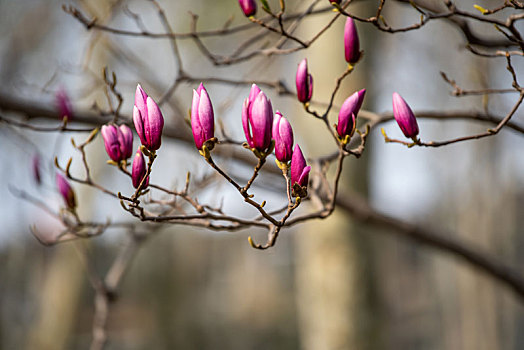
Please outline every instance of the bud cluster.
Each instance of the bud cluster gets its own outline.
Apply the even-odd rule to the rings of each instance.
[[[288,120],[284,117],[280,111],[273,112],[273,108],[270,100],[266,95],[257,85],[253,83],[249,95],[243,102],[241,114],[242,125],[246,139],[245,147],[249,149],[262,161],[274,151],[277,164],[286,174],[291,161],[291,186],[298,186],[301,190],[294,191],[295,196],[304,197],[307,193],[307,183],[310,167],[306,167],[306,162],[298,145],[293,149],[294,140],[292,127]],[[191,114],[191,127],[196,147],[206,159],[210,158],[209,152],[213,147],[206,147],[206,143],[213,145],[216,139],[214,135],[214,114],[211,101],[206,89],[200,84],[199,89],[193,91],[193,98]]]
[[[159,149],[161,145],[161,138],[164,122],[163,116],[156,102],[150,97],[146,93],[139,84],[137,85],[133,110],[133,123],[142,145],[135,154],[132,165],[131,177],[133,186],[138,189],[147,173],[147,169],[145,160],[144,153],[154,159],[155,155],[155,151]],[[110,123],[101,127],[101,131],[106,151],[111,160],[124,169],[127,165],[127,160],[133,155],[133,134],[131,129],[127,125],[123,124],[119,126]],[[144,181],[143,188],[147,187],[149,183],[149,175]]]
[[[259,159],[259,168],[263,165],[267,157],[274,152],[277,164],[282,170],[286,179],[289,170],[291,193],[296,197],[306,197],[308,180],[311,167],[307,165],[306,160],[299,145],[294,145],[293,127],[280,111],[273,112],[273,107],[270,98],[254,83],[243,103],[241,111],[241,121],[246,140],[244,147],[250,149]],[[161,136],[164,124],[163,116],[157,103],[138,85],[135,94],[135,100],[133,108],[133,123],[142,145],[137,149],[133,161],[131,175],[132,183],[138,192],[149,185],[149,177],[152,163],[161,144]],[[213,107],[210,96],[202,83],[193,92],[190,119],[191,128],[195,145],[200,154],[212,165],[211,152],[218,142],[214,134],[215,124]],[[125,123],[119,126],[111,123],[103,126],[101,131],[106,151],[112,161],[125,170],[133,149],[133,133]],[[364,100],[366,89],[361,89],[348,97],[340,108],[334,133],[343,148],[347,145],[356,130],[357,117]],[[398,93],[393,93],[393,106],[394,116],[405,136],[415,140],[418,133],[417,122],[410,108]],[[359,38],[354,20],[349,16],[346,21],[344,36],[345,59],[350,66],[345,74],[349,74],[361,56]],[[307,60],[305,57],[298,65],[295,79],[298,100],[303,103],[308,112],[313,90],[313,76],[309,73]],[[73,207],[74,199],[71,189],[66,187],[67,182],[57,178],[61,192],[69,207]],[[252,16],[256,11],[255,1],[239,1],[239,3],[246,16]],[[144,156],[150,157],[148,166]],[[256,168],[253,180],[260,169]],[[339,2],[333,1],[334,5]]]
[[[210,95],[202,83],[193,92],[190,115],[190,123],[195,147],[210,165],[235,186],[248,202],[252,196],[247,192],[268,157],[274,153],[276,163],[281,170],[286,181],[288,200],[288,216],[300,203],[302,198],[306,198],[310,169],[299,145],[294,143],[293,129],[290,123],[279,110],[274,111],[271,101],[267,96],[256,84],[252,84],[249,94],[244,100],[240,111],[242,128],[245,136],[244,147],[250,150],[259,159],[253,175],[244,188],[240,186],[213,162],[211,153],[219,141],[215,136],[215,117]],[[125,124],[117,125],[114,121],[101,127],[101,132],[105,148],[111,163],[130,176],[132,184],[136,191],[132,198],[126,198],[138,206],[138,198],[147,191],[152,166],[161,145],[161,138],[164,125],[164,119],[159,106],[138,84],[136,89],[132,120],[141,145],[137,148],[132,163],[131,171],[127,171],[128,161],[133,153],[133,131]],[[357,129],[357,118],[365,97],[366,89],[362,89],[350,95],[343,103],[338,113],[338,122],[331,131],[341,147],[340,154],[347,154],[346,146]],[[305,57],[299,62],[295,77],[297,100],[304,104],[306,111],[327,122],[327,117],[332,103],[323,116],[309,109],[313,91],[313,77],[308,68],[308,62]],[[393,95],[393,111],[395,119],[405,136],[417,142],[418,127],[414,114],[403,98],[396,91]],[[345,60],[350,65],[338,82],[352,71],[362,55],[356,26],[353,19],[348,16],[344,31],[344,46]],[[56,174],[56,184],[68,210],[75,214],[76,202],[74,191],[64,176]],[[57,105],[63,115],[71,116],[71,109],[65,92],[61,91],[57,96]],[[252,0],[238,0],[242,10],[246,16],[251,17],[256,13],[256,3]],[[33,173],[38,184],[40,180],[39,159],[34,158],[33,163]],[[334,7],[338,8],[340,1],[330,0]],[[252,202],[260,210],[265,205]]]
[[[338,139],[343,146],[349,143],[356,130],[356,125],[358,113],[361,109],[366,91],[366,89],[361,89],[350,96],[345,100],[339,111],[338,118],[338,122],[335,126],[336,132]],[[393,108],[394,116],[405,136],[416,141],[418,133],[418,126],[414,115],[410,108],[405,101],[398,93],[393,93]],[[347,17],[344,32],[344,47],[345,59],[349,66],[347,73],[352,72],[353,66],[361,59],[360,43],[355,22],[352,17]],[[307,110],[308,110],[312,95],[313,89],[313,78],[308,69],[307,59],[305,57],[299,64],[297,69],[295,81],[298,100],[303,103]],[[329,0],[335,6],[339,5],[340,1]]]

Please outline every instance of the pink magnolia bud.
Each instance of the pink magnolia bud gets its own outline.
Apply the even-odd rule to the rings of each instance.
[[[135,93],[135,99],[133,111],[133,119],[135,126],[135,128],[143,145],[147,143],[145,136],[142,119],[147,117],[147,100],[148,96],[142,88],[140,84],[138,84]],[[135,108],[136,110],[137,113],[135,113]]]
[[[212,104],[207,92],[202,83],[201,83],[196,91],[193,89],[193,97],[191,113],[191,126],[195,144],[197,149],[201,150],[204,143],[208,140],[214,137],[214,114]]]
[[[357,62],[360,57],[360,53],[359,40],[357,30],[354,21],[351,17],[347,17],[344,32],[344,41],[345,55],[345,59],[348,63],[353,64]]]
[[[292,156],[293,138],[293,133],[292,128],[290,124],[286,118],[278,111],[276,113],[276,118],[273,125],[273,130],[272,134],[275,141],[275,153],[277,160],[283,163],[286,163],[290,161]]]
[[[141,148],[139,148],[136,153],[133,161],[132,168],[132,183],[135,188],[138,188],[140,184],[146,173],[146,166],[144,157],[140,149]],[[146,188],[149,183],[149,176],[145,181],[145,186]]]
[[[60,114],[60,118],[62,118],[67,117],[70,121],[72,118],[72,108],[70,100],[66,91],[63,87],[61,87],[56,91],[55,96],[55,101],[56,107],[58,110]]]
[[[340,4],[341,0],[327,0],[331,3],[333,3]]]
[[[295,145],[291,161],[291,185],[293,186],[297,184],[302,187],[306,187],[308,183],[309,174],[311,167],[306,165],[306,161],[298,144]]]
[[[255,0],[239,0],[239,4],[240,4],[242,10],[246,17],[254,16],[256,13],[257,8]]]
[[[131,157],[133,152],[133,133],[131,129],[127,125],[123,124],[119,126],[119,129],[121,137],[120,142],[121,152],[123,155],[124,159],[127,159]]]
[[[253,83],[249,97],[245,99],[242,109],[242,119],[243,127],[247,142],[250,148],[254,148],[260,151],[266,151],[269,147],[271,143],[273,118],[272,106],[270,101],[263,92],[259,89],[257,85]]]
[[[414,138],[418,135],[419,131],[418,125],[415,117],[411,109],[404,99],[396,92],[392,96],[393,110],[394,117],[403,133],[408,138]]]
[[[72,210],[76,208],[76,201],[75,194],[72,188],[68,182],[61,174],[57,173],[56,174],[56,182],[59,192],[61,195],[67,207]]]
[[[300,63],[297,70],[296,76],[296,80],[297,96],[299,101],[303,103],[309,102],[311,100],[313,89],[313,80],[312,76],[308,72],[307,59],[304,58]]]
[[[362,90],[356,92],[346,99],[341,108],[339,112],[338,119],[338,123],[336,127],[339,137],[343,138],[348,135],[352,136],[355,130],[356,124],[356,119],[359,111],[362,105],[366,90],[362,88]]]
[[[33,155],[32,160],[32,169],[33,177],[37,185],[41,185],[41,160],[40,155],[37,153]]]
[[[135,95],[135,103],[133,109],[133,120],[137,134],[138,134],[142,144],[150,151],[154,151],[160,148],[161,144],[161,137],[164,121],[161,111],[155,101],[145,93],[141,86],[138,83]]]
[[[133,135],[131,129],[127,126],[123,124],[118,127],[112,124],[102,126],[101,132],[104,141],[104,145],[107,153],[112,160],[116,162],[119,162],[123,160],[127,160],[132,154],[133,140]]]

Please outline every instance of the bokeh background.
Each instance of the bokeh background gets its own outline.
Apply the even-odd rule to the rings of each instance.
[[[109,349],[520,349],[524,347],[524,306],[513,293],[455,257],[376,228],[353,222],[347,212],[339,211],[327,220],[311,222],[283,231],[275,248],[260,252],[249,247],[247,235],[264,241],[265,231],[214,232],[182,226],[142,227],[153,236],[143,245],[125,277],[108,320]],[[8,186],[22,188],[56,208],[62,205],[54,187],[52,158],[56,155],[63,164],[73,154],[72,172],[81,172],[81,164],[69,141],[71,137],[82,139],[86,134],[39,133],[0,124],[0,204],[0,349],[85,349],[91,341],[94,294],[86,274],[85,256],[100,274],[104,274],[125,240],[125,232],[113,229],[94,239],[45,248],[31,235],[29,227],[34,224],[42,234],[53,236],[61,225],[41,210],[15,196]],[[379,129],[374,130],[362,159],[348,158],[341,187],[343,195],[353,191],[365,196],[379,211],[450,234],[523,273],[524,223],[524,139],[514,131],[503,131],[496,137],[434,149],[410,148],[384,143]],[[169,40],[120,36],[88,30],[61,9],[63,0],[0,0],[0,95],[52,106],[55,92],[62,88],[70,95],[75,111],[89,110],[94,103],[106,108],[102,70],[105,66],[116,73],[124,100],[123,113],[130,116],[137,82],[158,99],[172,83],[176,72]],[[465,88],[512,87],[504,59],[484,60],[465,51],[463,34],[446,21],[433,21],[419,30],[391,35],[364,24],[357,24],[365,57],[345,83],[335,101],[339,105],[356,89],[367,88],[364,109],[379,113],[391,110],[391,94],[397,90],[415,110],[485,110],[504,117],[518,96],[511,94],[457,98],[450,95],[451,88],[439,77],[442,70]],[[340,18],[326,34],[308,50],[284,56],[260,57],[237,65],[216,67],[200,53],[192,40],[178,40],[185,69],[195,76],[253,80],[283,80],[293,91],[296,64],[306,56],[314,79],[314,101],[328,101],[336,79],[345,69],[342,35],[344,21]],[[160,2],[175,32],[190,31],[190,11],[199,15],[198,30],[219,28],[233,15],[232,25],[247,23],[235,0],[181,0]],[[148,31],[165,31],[151,2],[86,0],[70,2],[104,25],[138,31],[129,13],[139,14]],[[151,181],[181,188],[188,170],[197,178],[211,173],[191,144],[164,139]],[[265,92],[293,125],[296,140],[310,158],[334,151],[330,136],[295,100],[266,87]],[[243,139],[240,117],[241,104],[250,87],[206,83],[218,117],[232,138]],[[132,220],[116,201],[87,187],[76,185],[81,217],[96,220]],[[94,178],[124,193],[131,193],[130,181],[107,164],[101,137],[88,150]],[[464,121],[419,121],[422,140],[441,140],[485,130],[486,126]],[[166,122],[190,133],[183,121],[196,84],[182,84],[162,108]],[[219,204],[238,215],[253,215],[223,181],[217,180],[215,187],[198,193],[199,200]],[[398,27],[419,21],[419,14],[408,5],[388,2],[384,14],[390,25]],[[233,36],[207,38],[203,41],[214,53],[228,55],[256,29]],[[284,196],[272,177],[262,174],[256,195],[277,202]],[[36,150],[44,155],[46,168],[43,189],[35,186],[29,165]],[[305,20],[297,32],[306,39],[313,35],[333,16],[331,12]],[[373,16],[378,1],[355,1],[349,9],[360,16]],[[223,157],[230,170],[247,177],[249,169]],[[498,37],[492,26],[472,26],[485,37]],[[403,138],[396,124],[389,122],[383,126],[391,137]],[[288,11],[295,12],[307,6],[301,1],[287,1]],[[473,11],[473,0],[457,1],[461,8]],[[481,0],[476,2],[489,9],[502,2]],[[59,121],[35,120],[39,125],[58,125]],[[524,72],[524,63],[515,59],[516,72]],[[524,123],[522,109],[514,117],[515,123]],[[4,111],[11,119],[24,117]],[[325,7],[328,1],[319,1],[318,8]]]

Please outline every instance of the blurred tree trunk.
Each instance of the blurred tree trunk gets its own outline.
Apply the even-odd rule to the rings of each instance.
[[[367,248],[362,236],[356,232],[363,229],[339,212],[332,216],[326,220],[307,223],[296,235],[296,293],[300,342],[303,349],[362,349],[370,346],[369,339],[366,335],[369,323],[365,316],[370,312],[366,310],[368,286],[364,272]],[[345,69],[343,46],[343,26],[346,20],[340,17],[338,31],[334,31],[332,36],[316,44],[322,47],[312,52],[307,51],[308,62],[315,81],[313,99],[320,101],[328,101],[334,86],[334,81]],[[366,155],[357,161],[351,157],[344,162],[345,169],[341,183],[343,187],[349,187],[367,197],[368,177],[369,149]],[[336,101],[339,106],[351,94],[358,89],[367,88],[368,92],[364,104],[369,107],[372,103],[371,81],[368,77],[370,66],[370,60],[363,59],[357,66],[356,70],[347,78],[338,94]],[[333,146],[329,134],[322,139],[318,137],[309,143],[310,148],[325,153],[333,151]],[[357,24],[361,42],[368,51],[372,50],[373,40],[367,26]],[[367,13],[376,6],[373,2],[351,6],[351,11],[358,13]],[[325,20],[316,20],[310,27],[310,35],[324,24]],[[338,115],[338,109],[330,114],[330,124],[335,123]],[[309,129],[309,134],[314,135],[313,131]]]
[[[72,245],[58,247],[52,256],[51,261],[47,267],[40,293],[37,294],[40,296],[38,311],[38,317],[28,336],[28,342],[25,349],[57,350],[69,348],[68,340],[76,325],[77,311],[83,284],[85,271]]]
[[[500,138],[492,138],[483,142],[471,143],[471,157],[476,160],[476,168],[466,175],[472,180],[463,190],[466,195],[454,200],[458,231],[464,240],[475,244],[502,260],[510,260],[499,254],[513,251],[509,246],[515,238],[511,236],[512,226],[515,222],[515,195],[506,189],[507,184],[497,177],[498,169],[503,165],[497,156],[504,140]],[[504,293],[497,293],[497,286],[489,279],[474,273],[467,267],[460,266],[454,274],[457,280],[459,308],[454,310],[454,317],[460,320],[458,343],[460,349],[508,349],[512,344],[505,341],[514,337],[511,336],[515,314],[512,308],[503,308]],[[496,79],[493,75],[493,63],[476,57],[471,73],[471,85],[487,88],[496,84]],[[494,97],[478,97],[474,102],[478,107],[492,108]],[[483,191],[483,184],[491,184],[489,191]],[[502,337],[500,324],[506,324]],[[469,128],[468,133],[475,133],[476,128]],[[480,174],[475,170],[486,169]]]

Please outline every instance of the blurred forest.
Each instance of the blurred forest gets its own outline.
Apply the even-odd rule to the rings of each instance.
[[[145,224],[136,229],[146,234],[110,305],[107,320],[107,349],[491,349],[524,349],[524,298],[454,254],[364,220],[354,220],[350,211],[338,209],[328,219],[312,221],[283,230],[275,247],[263,252],[250,247],[247,237],[265,241],[266,232],[253,229],[235,232],[217,232],[183,225]],[[89,275],[105,275],[119,252],[130,244],[125,230],[114,226],[100,236],[46,247],[33,237],[31,226],[50,238],[62,229],[61,223],[36,206],[20,198],[12,188],[22,189],[57,209],[62,203],[54,187],[54,156],[64,163],[75,154],[69,139],[85,139],[86,133],[41,132],[0,122],[0,197],[0,349],[87,349],[91,343],[96,299]],[[61,119],[26,117],[16,107],[16,102],[53,110],[56,91],[65,90],[73,103],[72,126],[86,127],[74,114],[107,107],[103,69],[115,72],[123,99],[121,114],[131,116],[136,83],[140,83],[157,99],[169,89],[177,72],[170,39],[119,35],[86,27],[62,8],[62,4],[73,5],[99,24],[138,32],[139,22],[150,32],[166,32],[153,3],[142,0],[75,0],[71,2],[51,0],[0,0],[0,115],[45,126],[58,126]],[[519,132],[504,128],[497,136],[437,148],[409,147],[385,143],[378,127],[372,131],[362,158],[348,158],[341,185],[341,195],[363,195],[376,210],[464,243],[494,259],[524,277],[524,139]],[[391,111],[391,94],[398,90],[416,111],[460,110],[484,112],[504,117],[519,94],[451,96],[452,87],[441,78],[441,71],[469,88],[512,87],[504,58],[488,59],[467,52],[463,32],[446,20],[435,20],[417,30],[393,34],[379,31],[371,24],[357,23],[364,58],[343,85],[334,103],[339,106],[356,89],[368,89],[363,109],[379,113]],[[209,78],[279,81],[294,91],[296,65],[306,56],[314,79],[314,100],[329,101],[335,80],[346,67],[342,38],[344,21],[341,17],[312,47],[288,55],[262,56],[234,65],[214,66],[189,37],[176,40],[186,71],[205,82],[218,118],[231,138],[242,140],[241,103],[249,93],[249,85],[226,85]],[[184,123],[197,82],[185,81],[161,106],[166,123],[183,137],[164,140],[151,180],[168,185],[183,186],[187,170],[197,179],[210,173],[192,143],[187,142],[192,130]],[[221,28],[231,17],[231,27],[249,23],[235,0],[159,1],[175,33],[189,33],[193,14],[198,15],[198,31]],[[331,135],[319,132],[318,124],[293,96],[280,95],[276,89],[263,88],[274,104],[292,123],[296,140],[310,158],[332,152]],[[119,202],[87,186],[73,184],[79,200],[79,215],[87,220],[139,221],[121,209]],[[464,120],[419,119],[422,140],[444,140],[486,130],[486,125]],[[106,164],[107,156],[100,136],[88,151],[92,174],[107,186],[130,192],[131,182]],[[252,214],[223,179],[212,189],[197,193],[200,200],[224,206],[239,215]],[[226,56],[260,29],[253,24],[253,30],[202,39],[211,52]],[[415,8],[401,1],[388,1],[382,14],[392,26],[407,26],[421,19]],[[334,15],[331,10],[309,17],[297,30],[296,35],[310,38]],[[262,174],[256,193],[269,201],[284,195],[271,174]],[[347,10],[364,18],[374,15],[379,1],[353,1]],[[30,164],[36,150],[44,156],[44,180],[41,188],[35,186]],[[500,5],[504,1],[466,0],[455,2],[462,8],[472,12],[474,3],[489,9]],[[470,29],[491,39],[500,37],[491,24],[472,23]],[[403,138],[394,120],[382,125],[391,137]],[[286,1],[287,11],[294,14],[307,6],[302,1]],[[224,157],[246,179],[250,169]],[[520,108],[511,121],[524,126],[524,109]],[[524,71],[522,56],[513,60],[515,71]],[[81,161],[75,157],[70,170],[82,173]],[[328,0],[317,1],[318,8],[329,7]],[[440,6],[442,1],[432,0],[430,6]],[[269,1],[274,9],[279,1]]]

